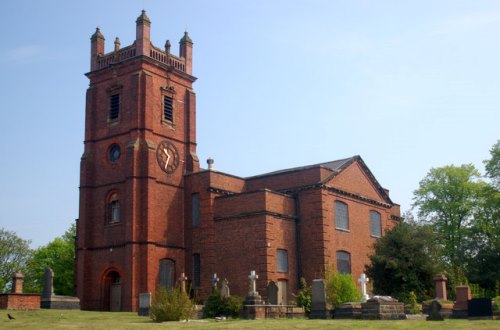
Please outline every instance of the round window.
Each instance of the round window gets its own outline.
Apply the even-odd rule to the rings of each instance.
[[[121,155],[121,150],[118,144],[113,144],[109,149],[109,159],[111,163],[114,163],[118,161]]]

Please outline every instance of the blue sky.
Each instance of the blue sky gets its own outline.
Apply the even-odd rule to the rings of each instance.
[[[162,48],[167,38],[171,40],[173,52],[178,55],[178,42],[186,28],[194,42],[194,75],[199,78],[194,87],[197,93],[198,153],[203,165],[208,157],[214,157],[217,170],[240,176],[251,176],[276,170],[361,155],[381,184],[390,190],[391,198],[405,210],[409,209],[413,192],[431,167],[472,163],[483,172],[483,160],[489,158],[489,150],[500,136],[500,1],[406,1],[260,0],[108,1],[2,0],[0,4],[2,40],[0,44],[0,94],[2,102],[0,128],[0,226],[32,241],[33,248],[45,244],[63,233],[78,216],[79,163],[83,148],[85,97],[88,80],[84,75],[89,69],[90,37],[98,25],[106,39],[106,51],[111,51],[115,36],[120,38],[123,48],[135,39],[135,20],[143,7],[152,21],[151,31],[152,43]]]

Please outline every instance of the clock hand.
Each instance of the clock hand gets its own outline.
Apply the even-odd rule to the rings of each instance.
[[[163,150],[167,157],[165,164],[164,169],[167,169],[169,161],[171,157],[169,153],[168,154],[168,149],[164,148],[163,149]]]

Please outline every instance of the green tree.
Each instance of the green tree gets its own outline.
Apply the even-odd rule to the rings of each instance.
[[[435,244],[435,236],[430,226],[416,223],[410,219],[404,221],[390,230],[382,237],[377,240],[374,245],[374,254],[369,256],[371,264],[366,266],[366,272],[373,284],[374,294],[389,295],[407,303],[410,302],[410,292],[414,292],[420,302],[430,297],[434,286],[433,277],[439,270],[440,257],[439,246]]]
[[[329,269],[325,275],[325,280],[326,298],[327,302],[334,307],[340,304],[348,302],[359,301],[361,298],[361,294],[357,287],[353,278],[351,274],[344,274],[340,273],[336,270]]]
[[[414,200],[413,207],[418,209],[418,215],[420,219],[430,224],[437,236],[437,242],[442,245],[444,259],[455,281],[465,280],[465,265],[464,261],[469,252],[467,240],[474,214],[478,208],[482,192],[486,184],[480,180],[481,175],[471,163],[457,167],[452,165],[432,169],[419,184],[419,188],[414,193]]]
[[[16,272],[26,273],[26,266],[28,261],[31,256],[32,251],[29,246],[30,242],[29,240],[25,240],[17,236],[15,232],[6,230],[4,228],[0,228],[0,292],[5,292],[9,290],[10,284],[12,279],[12,275]]]
[[[498,189],[500,189],[500,140],[497,141],[490,151],[491,159],[485,161],[485,167],[487,176],[492,180],[492,185]]]
[[[61,295],[74,295],[74,265],[75,247],[74,243],[76,230],[74,223],[63,236],[56,238],[46,245],[35,250],[32,258],[29,262],[29,277],[31,281],[27,284],[32,292],[41,292],[43,285],[43,279],[44,273],[47,268],[51,268],[54,273],[54,293]]]

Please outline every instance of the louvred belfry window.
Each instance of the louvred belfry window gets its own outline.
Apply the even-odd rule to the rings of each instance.
[[[114,120],[118,119],[119,115],[120,105],[120,94],[112,94],[110,98],[110,107],[109,118],[110,120]]]
[[[172,97],[168,96],[164,96],[163,99],[163,119],[170,122],[173,122],[173,101]]]

